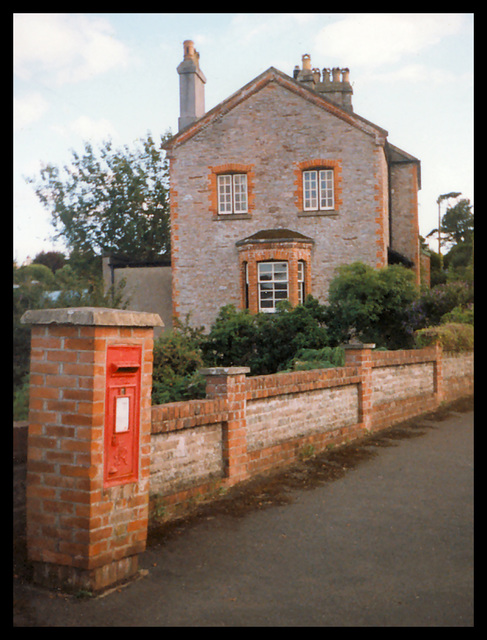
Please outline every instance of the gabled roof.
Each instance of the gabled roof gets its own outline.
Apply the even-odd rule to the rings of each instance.
[[[385,139],[389,135],[387,131],[356,114],[346,111],[331,101],[289,76],[271,66],[265,71],[212,109],[200,118],[177,133],[163,145],[164,149],[171,150],[187,141],[199,132],[269,84],[274,82],[339,118],[369,135]]]

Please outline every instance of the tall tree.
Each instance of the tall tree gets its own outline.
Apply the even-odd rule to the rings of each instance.
[[[474,229],[474,216],[471,210],[472,206],[469,199],[461,199],[453,207],[448,207],[441,221],[441,233],[445,235],[448,241],[458,244],[471,242]]]
[[[43,165],[38,178],[28,178],[42,204],[51,212],[53,225],[57,231],[57,237],[62,238],[73,252],[86,255],[110,254],[143,260],[148,260],[170,255],[170,239],[168,165],[162,145],[171,134],[166,133],[157,144],[149,133],[145,139],[139,140],[132,150],[126,145],[119,149],[115,149],[111,141],[103,142],[97,150],[87,141],[84,145],[84,152],[81,156],[73,150],[71,162],[61,169],[51,164]]]

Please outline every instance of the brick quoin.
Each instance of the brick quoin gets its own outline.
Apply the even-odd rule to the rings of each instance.
[[[35,583],[71,591],[86,589],[96,592],[134,576],[138,569],[138,554],[144,550],[148,523],[148,487],[150,463],[151,397],[153,327],[161,323],[159,316],[106,309],[74,309],[27,311],[21,321],[32,325],[31,384],[28,439],[26,508],[28,556],[33,565]],[[141,387],[138,444],[139,442],[137,480],[108,487],[104,481],[107,347],[135,345],[141,349]]]

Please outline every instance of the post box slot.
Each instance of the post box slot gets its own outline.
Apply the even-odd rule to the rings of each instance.
[[[119,374],[126,374],[135,373],[139,370],[139,365],[120,365],[114,364],[113,367],[113,372]]]

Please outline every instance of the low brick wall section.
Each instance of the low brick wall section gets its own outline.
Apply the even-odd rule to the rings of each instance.
[[[154,406],[152,410],[151,471],[150,491],[153,509],[158,507],[158,499],[164,498],[164,509],[168,509],[173,504],[184,502],[194,496],[208,491],[215,479],[221,479],[224,473],[222,448],[223,438],[223,423],[227,421],[227,407],[225,399],[205,399]]]
[[[473,394],[473,381],[474,359],[473,351],[469,353],[444,353],[441,364],[442,368],[443,386],[443,401],[450,402],[461,397]]]
[[[386,352],[367,349],[347,351],[347,367],[278,374],[245,378],[244,392],[239,400],[231,391],[230,378],[242,374],[231,369],[213,371],[214,376],[207,386],[220,396],[210,399],[157,406],[152,408],[152,458],[150,492],[153,512],[168,518],[178,513],[200,496],[216,495],[218,491],[235,483],[230,468],[229,426],[238,418],[239,430],[244,424],[244,437],[236,440],[240,460],[245,460],[246,478],[293,462],[310,452],[317,452],[332,444],[341,444],[364,435],[367,431],[380,429],[436,409],[440,404],[473,394],[473,353],[457,354],[443,354],[439,346],[422,349]]]
[[[351,436],[354,427],[360,422],[359,411],[359,389],[360,379],[357,368],[347,367],[340,368],[280,374],[251,378],[247,380],[247,405],[246,410],[247,432],[247,449],[249,460],[249,470],[251,474],[258,473],[295,459],[305,446],[318,448]]]
[[[168,519],[183,512],[199,498],[215,495],[223,489],[253,476],[296,461],[300,456],[360,437],[371,430],[381,429],[436,409],[442,403],[473,395],[473,353],[443,353],[439,347],[389,352],[375,351],[365,345],[363,349],[347,350],[345,367],[250,377],[237,368],[207,370],[207,399],[152,406],[150,485],[150,519]],[[25,488],[19,471],[16,501],[16,521],[20,527]],[[16,430],[16,459],[20,465],[26,460],[21,451],[25,426]]]
[[[435,409],[440,402],[441,388],[441,363],[442,357],[435,347],[418,350],[401,350],[389,352],[372,352],[372,422],[373,428],[383,428],[398,422]]]

